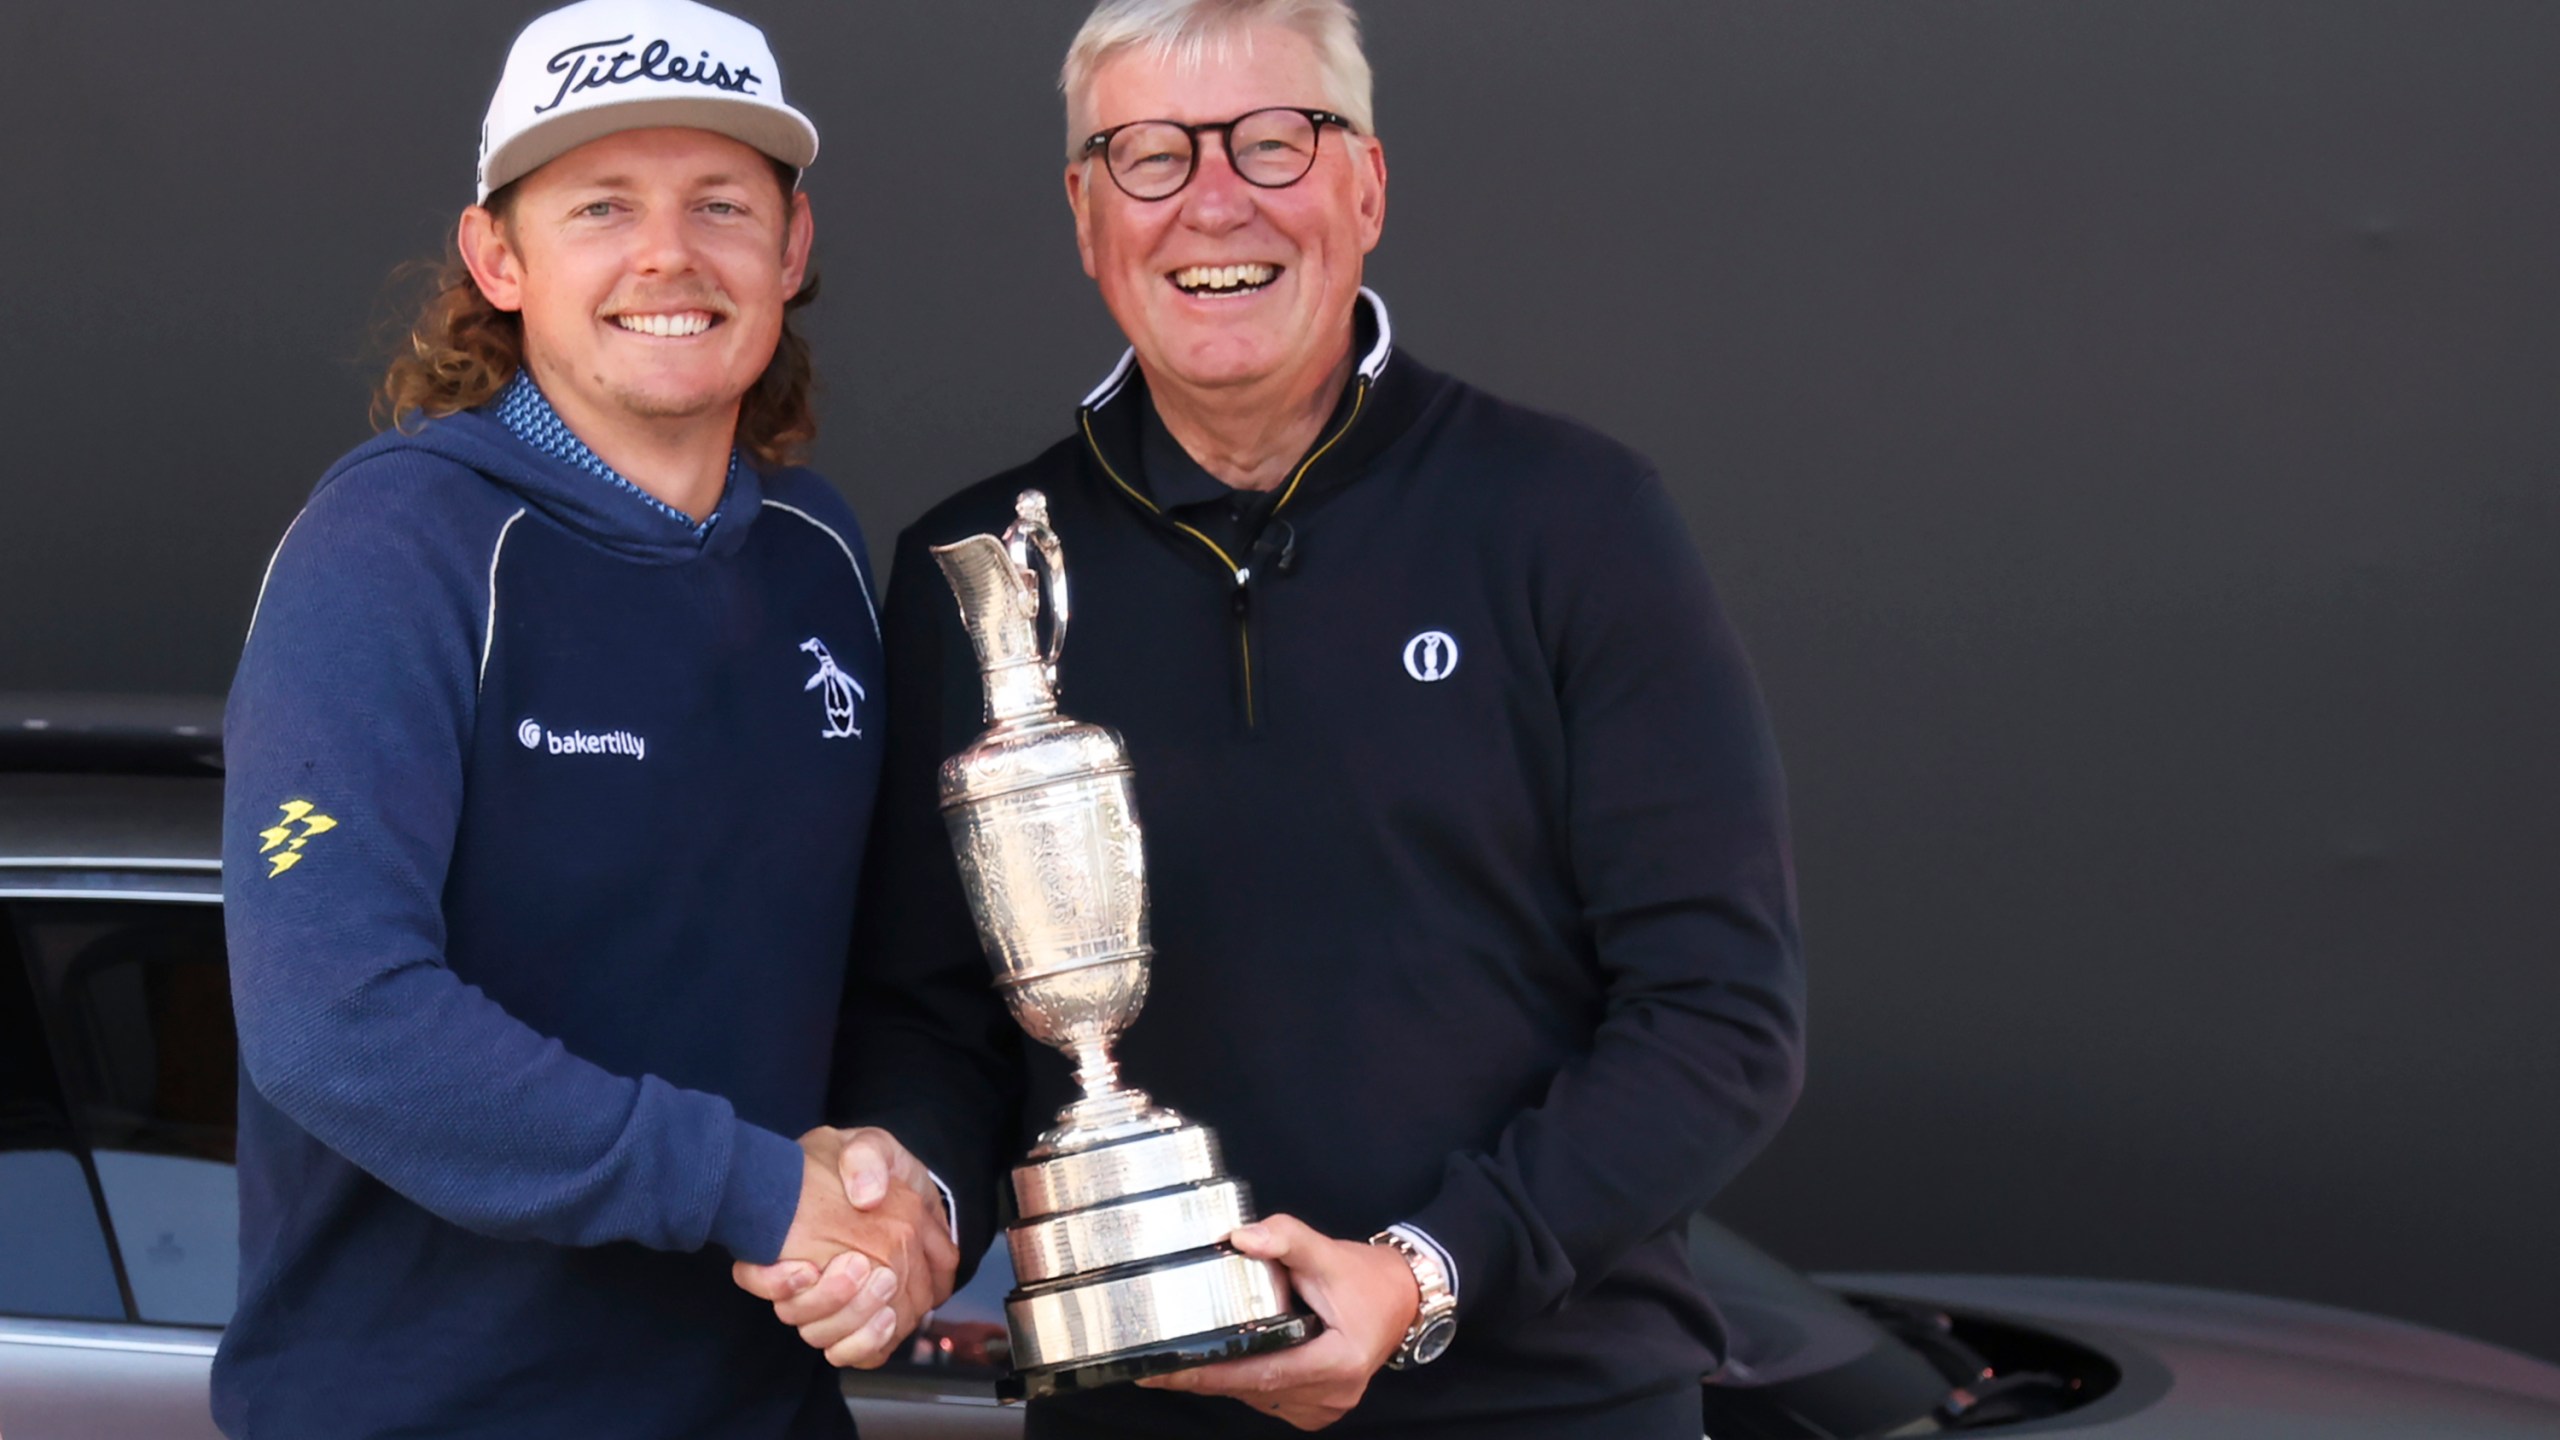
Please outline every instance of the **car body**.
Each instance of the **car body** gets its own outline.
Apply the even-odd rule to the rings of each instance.
[[[0,1432],[13,1440],[193,1440],[214,1435],[206,1403],[209,1366],[237,1281],[237,1198],[230,1151],[238,1072],[220,924],[218,707],[214,703],[19,697],[0,706],[0,1297]],[[2560,1368],[2462,1338],[2346,1311],[2204,1290],[2085,1281],[1967,1276],[1855,1275],[1813,1282],[1703,1218],[1692,1224],[1692,1262],[1728,1316],[1733,1353],[1704,1386],[1709,1433],[1718,1440],[1829,1440],[1977,1428],[2111,1440],[2372,1440],[2408,1436],[2493,1440],[2560,1436]],[[1008,1271],[1001,1249],[892,1365],[843,1377],[847,1402],[871,1440],[943,1440],[1019,1434],[1020,1412],[995,1403]]]

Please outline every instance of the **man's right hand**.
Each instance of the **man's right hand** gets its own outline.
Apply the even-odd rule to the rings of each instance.
[[[887,1360],[896,1341],[912,1331],[930,1309],[949,1297],[957,1261],[939,1192],[921,1166],[889,1133],[875,1129],[844,1131],[821,1127],[801,1137],[805,1168],[800,1203],[776,1264],[737,1263],[732,1276],[742,1288],[775,1304],[777,1316],[840,1367],[873,1368]]]

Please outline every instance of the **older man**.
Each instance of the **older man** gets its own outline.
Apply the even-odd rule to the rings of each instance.
[[[1043,489],[1076,589],[1061,686],[1069,710],[1129,740],[1156,904],[1154,993],[1120,1051],[1129,1076],[1222,1134],[1229,1163],[1274,1214],[1232,1243],[1283,1263],[1328,1329],[1301,1348],[1033,1405],[1033,1436],[1219,1436],[1328,1425],[1395,1435],[1694,1438],[1722,1331],[1684,1262],[1684,1222],[1767,1140],[1799,1084],[1801,985],[1778,763],[1749,671],[1676,510],[1644,460],[1585,428],[1508,404],[1413,359],[1361,275],[1386,219],[1387,173],[1352,15],[1339,0],[1112,0],[1094,11],[1067,58],[1068,192],[1080,254],[1132,351],[1084,401],[1070,439],[934,509],[900,539],[887,612],[890,739],[865,912],[858,1083],[883,1118],[956,1185],[968,1244],[989,1233],[999,1166],[1070,1091],[1064,1063],[1043,1048],[1023,1054],[991,993],[934,805],[934,767],[981,726],[975,664],[926,546],[1003,526],[1019,490]]]
[[[856,1211],[836,1169],[846,1137],[819,1126],[879,740],[880,655],[860,534],[839,497],[789,458],[810,433],[807,351],[785,320],[803,289],[813,221],[796,179],[817,148],[755,28],[686,0],[589,0],[535,20],[513,46],[483,131],[478,202],[462,211],[455,258],[382,392],[392,428],[330,469],[274,556],[229,703],[225,892],[241,1049],[242,1296],[213,1369],[214,1414],[232,1436],[840,1436],[852,1430],[829,1368],[729,1278],[731,1261],[790,1258],[877,1286],[879,1343],[944,1294],[955,1255],[923,1177]]]

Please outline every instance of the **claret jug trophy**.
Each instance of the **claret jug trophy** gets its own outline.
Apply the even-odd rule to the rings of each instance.
[[[1041,491],[1020,494],[1014,522],[1001,537],[981,534],[932,550],[956,597],[981,669],[989,728],[940,769],[940,799],[975,924],[1013,1017],[1031,1036],[1068,1056],[1081,1092],[1011,1174],[1019,1221],[1006,1232],[1018,1287],[1005,1300],[1014,1371],[1004,1390],[1015,1399],[1070,1392],[1300,1343],[1322,1325],[1296,1302],[1281,1266],[1235,1253],[1224,1237],[1256,1216],[1245,1184],[1225,1174],[1216,1136],[1122,1082],[1108,1046],[1137,1017],[1147,993],[1151,953],[1144,856],[1126,745],[1114,730],[1069,719],[1058,711],[1057,661],[1070,618],[1066,571]],[[1044,587],[1050,636],[1044,652],[1038,633]]]

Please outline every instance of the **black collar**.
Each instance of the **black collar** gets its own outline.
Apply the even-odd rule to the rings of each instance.
[[[1207,471],[1171,434],[1149,395],[1140,397],[1137,406],[1140,428],[1138,473],[1127,476],[1161,506],[1169,510],[1234,499],[1237,491]],[[1327,432],[1338,422],[1338,418],[1328,423]]]

